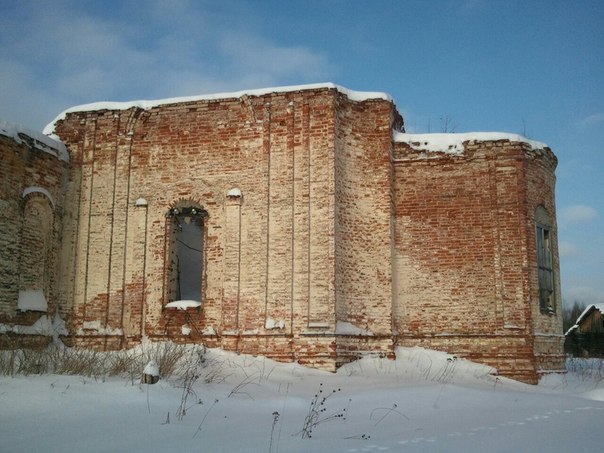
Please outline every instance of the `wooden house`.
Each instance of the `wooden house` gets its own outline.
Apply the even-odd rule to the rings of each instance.
[[[588,306],[578,318],[575,324],[566,332],[565,351],[573,356],[594,357],[604,357],[604,304],[593,304]]]

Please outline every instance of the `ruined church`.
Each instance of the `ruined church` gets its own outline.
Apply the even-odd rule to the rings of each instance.
[[[392,358],[397,346],[418,346],[440,350],[495,367],[500,374],[534,384],[541,374],[563,369],[563,344],[554,186],[557,159],[546,145],[510,133],[408,134],[394,101],[384,93],[357,92],[329,83],[150,101],[90,104],[71,108],[57,117],[41,134],[0,122],[0,345],[46,343],[58,336],[66,345],[106,350],[132,347],[144,338],[194,343],[332,370],[369,353]]]

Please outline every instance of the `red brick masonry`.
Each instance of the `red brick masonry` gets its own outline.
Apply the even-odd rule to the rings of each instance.
[[[60,263],[51,304],[69,324],[71,344],[103,348],[127,347],[147,337],[185,342],[203,341],[208,345],[331,369],[368,352],[392,357],[395,345],[417,345],[446,351],[497,367],[500,374],[535,383],[539,373],[563,368],[561,308],[551,313],[540,312],[535,237],[535,210],[541,205],[553,219],[553,254],[558,298],[559,288],[554,195],[556,158],[549,148],[507,134],[457,136],[461,149],[437,150],[403,131],[403,120],[389,97],[351,92],[330,84],[168,101],[152,106],[106,106],[75,109],[56,122],[55,132],[71,152],[64,178],[49,185],[64,193],[54,221],[61,224],[61,235],[55,244]],[[175,208],[204,210],[199,246],[203,262],[201,308],[175,309],[164,306],[174,298]],[[14,291],[1,300],[5,323],[15,319]],[[22,155],[13,166],[30,166],[33,173],[47,170]],[[21,202],[19,190],[1,195],[10,203]],[[14,172],[2,159],[2,181]],[[3,219],[13,230],[20,227],[13,220]]]

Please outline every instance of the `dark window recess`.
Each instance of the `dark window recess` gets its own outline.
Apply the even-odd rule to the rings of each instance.
[[[169,263],[168,296],[169,301],[186,300],[202,301],[202,294],[203,264],[204,260],[203,253],[203,236],[205,211],[200,208],[192,207],[178,207],[170,210],[167,216],[171,224]]]
[[[552,241],[552,236],[551,231],[547,226],[541,225],[537,225],[536,233],[537,235],[537,247],[539,292],[540,310],[544,313],[555,313],[555,293],[553,264]]]

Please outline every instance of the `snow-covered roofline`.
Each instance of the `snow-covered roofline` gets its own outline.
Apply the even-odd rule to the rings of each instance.
[[[574,325],[570,328],[568,330],[565,334],[566,335],[570,334],[573,331],[579,328],[580,325],[583,321],[592,311],[597,310],[604,314],[604,304],[600,303],[598,304],[592,304],[586,307],[579,317],[577,319]]]
[[[32,141],[33,146],[42,151],[52,155],[66,162],[69,162],[69,154],[64,144],[60,141],[58,139],[52,138],[44,134],[27,128],[18,124],[0,120],[0,134],[11,138],[21,145],[24,141],[24,136],[29,137]]]
[[[357,101],[361,101],[373,99],[381,99],[393,102],[392,97],[386,93],[380,92],[370,92],[354,91],[333,83],[323,83],[275,87],[229,92],[183,97],[178,97],[155,100],[142,100],[123,102],[99,102],[80,105],[69,108],[61,113],[51,122],[44,128],[43,133],[47,135],[53,134],[57,122],[64,119],[68,113],[89,111],[108,110],[125,110],[136,107],[146,110],[162,105],[190,102],[228,99],[239,98],[246,96],[252,96],[256,97],[274,93],[282,93],[309,90],[322,89],[334,89],[341,93],[346,95],[350,100]]]
[[[526,143],[534,150],[548,148],[548,146],[544,143],[528,139],[525,137],[517,134],[498,132],[479,132],[457,133],[445,133],[413,134],[405,133],[393,131],[393,141],[408,144],[411,148],[417,151],[432,152],[439,152],[456,155],[460,155],[464,153],[464,142],[481,141],[495,141],[506,140],[513,142]]]

